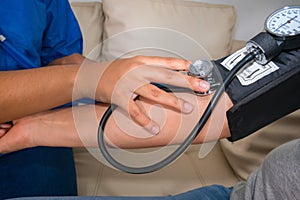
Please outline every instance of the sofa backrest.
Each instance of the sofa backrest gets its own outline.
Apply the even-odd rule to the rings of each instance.
[[[244,43],[235,43],[233,39],[233,32],[236,19],[236,11],[234,6],[173,0],[103,0],[103,2],[71,2],[72,7],[81,27],[84,39],[84,55],[96,60],[108,60],[123,56],[135,55],[140,53],[145,54],[152,54],[167,55],[171,54],[193,59],[201,57],[217,58],[228,55],[234,49],[240,48]],[[257,168],[264,157],[268,152],[277,146],[285,142],[298,137],[300,110],[294,113],[246,138],[236,143],[231,143],[225,140],[220,141],[224,153],[236,174],[243,179],[247,178],[248,174]],[[170,47],[172,51],[167,54],[159,48],[167,48]],[[146,47],[150,47],[152,45],[160,51],[149,51]],[[142,51],[139,47],[143,47]]]
[[[284,6],[291,5],[299,5],[299,0],[259,0],[228,0],[191,0],[189,1],[204,2],[218,4],[224,4],[233,5],[236,9],[238,17],[233,35],[234,39],[239,40],[247,40],[249,39],[258,32],[262,30],[265,18],[273,11]],[[71,2],[102,2],[102,0],[68,0]]]
[[[153,1],[145,0],[103,0],[103,2],[72,2],[72,7],[77,17],[83,33],[84,41],[84,55],[93,54],[93,58],[96,54],[100,54],[103,59],[110,60],[131,52],[130,55],[143,54],[153,54],[152,52],[139,51],[134,53],[130,51],[141,47],[145,49],[149,48],[158,49],[170,50],[169,53],[186,58],[191,60],[204,57],[214,59],[222,57],[230,53],[232,46],[232,35],[236,19],[236,12],[234,7],[229,5],[219,5],[196,2],[183,1],[179,0],[157,0]],[[156,51],[154,54],[164,55],[163,51]]]

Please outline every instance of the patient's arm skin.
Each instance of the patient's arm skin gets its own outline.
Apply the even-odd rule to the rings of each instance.
[[[68,147],[97,146],[97,133],[98,123],[104,112],[107,108],[107,104],[96,104],[95,110],[93,105],[80,106],[75,108],[69,108],[41,113],[30,116],[14,121],[14,126],[0,140],[0,153],[5,153],[36,146],[64,146]],[[196,107],[193,112],[189,114],[182,114],[176,111],[158,106],[144,100],[137,100],[137,103],[144,108],[146,112],[150,112],[151,117],[159,123],[162,128],[159,134],[153,135],[143,129],[125,116],[123,112],[118,109],[115,113],[109,120],[105,129],[105,135],[109,140],[110,145],[126,148],[136,148],[161,146],[181,142],[189,133],[200,117],[204,109],[207,105],[211,97],[196,97],[190,94],[180,94],[180,97],[185,98],[191,102],[197,101],[199,110]],[[200,143],[228,137],[230,136],[225,113],[232,105],[226,94],[219,104],[210,119],[194,142]]]
[[[85,59],[82,55],[76,54],[53,61],[50,66],[34,69],[11,71],[0,71],[0,90],[3,94],[0,99],[0,123],[2,123],[26,116],[27,115],[47,110],[72,101],[72,99],[79,99],[85,97],[89,97],[105,103],[109,103],[113,102],[129,112],[131,116],[138,124],[151,130],[159,131],[159,127],[148,117],[132,99],[136,94],[159,103],[187,113],[191,111],[191,106],[183,106],[188,104],[185,100],[177,98],[173,95],[166,93],[150,84],[152,82],[166,83],[181,86],[188,86],[197,91],[206,91],[210,88],[207,82],[194,78],[190,77],[174,71],[175,70],[187,70],[190,64],[188,61],[174,58],[151,57],[139,56],[131,58],[117,60],[110,63],[98,63]],[[126,84],[120,84],[120,87],[115,87],[120,80],[126,81]],[[118,98],[128,96],[131,100],[124,98]],[[115,94],[116,98],[112,98]]]

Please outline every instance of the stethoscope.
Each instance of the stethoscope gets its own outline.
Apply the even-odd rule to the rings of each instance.
[[[169,156],[158,162],[144,167],[132,167],[124,165],[115,159],[109,152],[106,146],[104,136],[104,129],[108,119],[117,107],[117,105],[111,104],[104,114],[99,124],[98,133],[98,145],[105,159],[114,167],[125,172],[135,174],[141,174],[156,171],[171,163],[176,159],[187,149],[197,136],[204,126],[222,95],[223,91],[227,88],[238,72],[247,64],[253,61],[263,65],[267,63],[281,52],[282,50],[300,48],[300,6],[288,6],[275,11],[265,20],[265,28],[266,32],[262,32],[247,42],[246,49],[247,47],[247,54],[233,67],[224,80],[222,84],[215,84],[219,87],[210,90],[208,94],[213,93],[213,97],[204,112],[202,116],[189,135],[177,149],[171,154]],[[198,76],[202,73],[207,74],[203,69],[207,66],[200,61],[201,65],[196,62],[191,65],[188,73],[191,75]],[[167,89],[171,86],[160,84],[154,84],[158,87],[167,91],[174,91]],[[181,90],[185,90],[182,87]]]

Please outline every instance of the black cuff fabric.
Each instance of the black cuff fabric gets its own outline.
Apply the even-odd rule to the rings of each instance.
[[[280,55],[273,59],[273,61],[279,68],[278,70],[270,74],[250,85],[246,86],[241,85],[241,84],[237,78],[234,79],[226,90],[227,93],[234,104],[232,108],[226,112],[231,135],[229,141],[235,141],[245,137],[280,118],[300,108],[300,49],[287,52],[282,52]],[[220,63],[224,60],[222,59],[215,62],[223,79],[227,76],[228,72]]]

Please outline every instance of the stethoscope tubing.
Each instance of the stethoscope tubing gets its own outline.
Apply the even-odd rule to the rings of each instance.
[[[142,167],[133,167],[127,166],[119,162],[111,156],[106,147],[104,136],[104,131],[107,121],[112,113],[117,107],[117,105],[113,104],[109,106],[105,113],[100,121],[98,129],[98,145],[102,154],[107,161],[114,167],[124,172],[134,174],[141,174],[153,172],[158,170],[169,164],[175,160],[187,149],[197,136],[209,118],[212,112],[226,88],[228,87],[230,83],[234,78],[236,74],[240,71],[240,69],[248,63],[254,60],[259,52],[249,52],[242,60],[238,62],[234,68],[230,71],[224,81],[220,86],[215,92],[210,102],[204,112],[202,116],[189,135],[179,147],[171,154],[167,157],[160,161],[154,164],[148,166]]]

